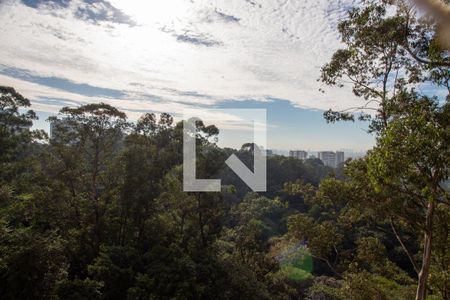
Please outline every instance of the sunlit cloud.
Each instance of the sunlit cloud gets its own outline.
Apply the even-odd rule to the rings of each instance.
[[[56,108],[60,99],[77,103],[108,100],[131,112],[166,109],[170,112],[177,112],[181,106],[210,107],[228,100],[266,100],[272,98],[288,99],[295,106],[313,109],[344,108],[355,104],[358,100],[346,89],[330,88],[325,95],[318,91],[322,84],[316,81],[320,73],[320,68],[340,45],[335,24],[357,0],[343,0],[336,4],[326,0],[312,1],[205,1],[184,0],[168,1],[115,0],[109,1],[51,1],[28,0],[24,1],[5,1],[0,4],[0,33],[5,42],[0,49],[0,64],[2,84],[11,83],[32,100],[33,105],[47,110],[51,101]]]

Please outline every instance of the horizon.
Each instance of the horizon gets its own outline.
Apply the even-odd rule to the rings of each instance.
[[[273,126],[270,126],[270,120],[267,125],[267,133],[268,137],[266,150],[272,150],[276,152],[284,152],[280,155],[288,156],[290,151],[302,150],[315,155],[319,152],[324,151],[342,151],[346,153],[346,157],[350,153],[355,156],[359,156],[366,153],[370,148],[365,149],[363,148],[350,148],[347,144],[340,147],[327,146],[327,142],[319,143],[322,145],[316,148],[310,144],[292,144],[285,147],[272,147],[270,141],[272,140],[270,137],[277,134]],[[243,144],[247,143],[252,141],[252,133],[251,128],[240,128],[236,129],[224,128],[219,125],[218,128],[220,132],[218,136],[218,140],[217,144],[222,148],[231,148],[237,150],[239,150]],[[50,134],[50,122],[47,121],[47,118],[53,116],[58,116],[58,114],[37,112],[39,119],[33,122],[32,128],[44,130],[48,134]],[[207,120],[204,122],[208,125],[218,125],[211,121]],[[326,124],[330,127],[336,125],[342,125],[340,124]],[[334,131],[330,131],[329,136],[332,136]],[[370,134],[362,132],[370,138]],[[321,141],[320,139],[316,139],[316,143]],[[347,125],[354,125],[354,122]],[[327,134],[326,130],[322,133]],[[338,127],[335,131],[339,131]],[[179,122],[181,119],[177,119]]]

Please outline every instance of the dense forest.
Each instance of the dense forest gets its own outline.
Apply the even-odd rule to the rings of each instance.
[[[267,157],[267,193],[253,193],[223,162],[233,153],[248,165],[253,161],[252,144],[244,144],[240,150],[217,147],[218,127],[197,122],[197,178],[222,178],[223,187],[220,193],[183,192],[182,164],[183,121],[174,122],[172,115],[146,113],[136,122],[131,122],[123,111],[104,103],[62,108],[58,115],[49,119],[54,125],[52,139],[43,131],[25,129],[37,118],[33,111],[26,111],[32,103],[12,87],[0,87],[0,299],[371,299],[450,299],[450,200],[448,182],[450,171],[450,51],[438,36],[441,31],[440,23],[403,2],[372,0],[350,10],[347,18],[338,25],[343,46],[322,69],[321,81],[326,85],[352,86],[354,94],[362,98],[362,106],[342,111],[328,111],[323,115],[328,122],[363,120],[369,122],[369,131],[376,139],[376,145],[362,158],[348,161],[335,170],[327,167],[318,159],[299,160],[280,156]],[[421,84],[443,93],[421,93]]]

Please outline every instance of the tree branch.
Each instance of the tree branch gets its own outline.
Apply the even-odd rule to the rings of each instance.
[[[410,252],[405,245],[402,240],[400,236],[397,231],[392,218],[391,216],[390,220],[390,224],[393,231],[396,237],[405,253],[408,257],[413,266],[414,270],[415,270],[416,274],[419,274],[420,270],[419,272],[420,269],[418,265],[414,260]]]

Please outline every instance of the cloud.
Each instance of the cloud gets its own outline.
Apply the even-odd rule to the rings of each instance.
[[[160,29],[160,30],[165,33],[170,33],[179,42],[191,44],[198,46],[205,46],[207,47],[218,46],[222,45],[222,43],[213,39],[213,38],[199,32],[193,32],[195,31],[189,29],[185,29],[182,33],[177,33],[176,29],[171,29],[166,26],[165,26]]]
[[[74,16],[82,20],[96,23],[104,21],[122,24],[127,24],[134,27],[136,24],[130,17],[112,5],[108,1],[100,0],[80,0],[76,1],[64,0],[22,0],[22,3],[35,9],[59,10],[66,9],[71,9]]]
[[[66,79],[54,77],[44,77],[36,75],[33,75],[30,71],[26,70],[8,67],[2,67],[0,64],[0,74],[12,77],[39,84],[45,86],[54,88],[81,95],[93,97],[101,97],[120,98],[124,96],[124,92],[117,90],[97,87],[87,84],[78,84]]]
[[[328,61],[335,50],[341,47],[335,25],[358,0],[339,0],[339,6],[326,0],[308,1],[290,1],[268,0],[263,2],[234,0],[220,2],[211,0],[193,2],[186,0],[161,1],[122,0],[100,1],[83,0],[65,1],[17,1],[9,0],[0,4],[0,34],[5,41],[0,48],[1,84],[9,83],[24,90],[35,104],[43,107],[57,106],[58,101],[51,102],[51,98],[78,103],[107,99],[129,110],[164,109],[175,113],[181,106],[212,107],[225,101],[253,99],[264,101],[271,97],[287,99],[295,106],[314,109],[343,108],[353,106],[358,102],[349,89],[329,88],[326,94],[319,93],[320,84],[316,80],[320,74],[320,67]]]
[[[69,0],[26,0],[22,0],[22,4],[23,3],[28,6],[33,8],[37,8],[42,5],[48,5],[54,7],[54,8],[59,7],[68,7],[70,2]]]
[[[188,43],[193,44],[199,46],[205,46],[207,47],[218,46],[222,44],[221,42],[214,40],[202,34],[198,34],[190,32],[186,32],[183,34],[176,34],[174,35],[179,42]]]
[[[94,22],[95,23],[103,21],[107,21],[115,23],[123,24],[127,24],[131,26],[136,26],[136,22],[135,22],[128,16],[121,11],[116,8],[106,1],[102,1],[84,0],[84,4],[77,8],[77,9],[74,15],[81,19]]]
[[[222,12],[217,10],[207,9],[205,9],[198,12],[199,16],[199,22],[214,23],[212,22],[231,23],[239,23],[240,19],[238,17],[228,14]]]
[[[249,0],[245,0],[245,2],[255,7],[263,8],[262,7],[262,5],[258,3],[254,2],[256,1]]]
[[[219,11],[215,10],[215,14],[217,15],[219,19],[227,23],[238,23],[240,19],[232,15],[229,15]]]
[[[186,103],[173,101],[169,98],[162,99],[158,97],[154,97],[150,95],[141,94],[127,95],[120,99],[114,98],[108,98],[93,96],[86,96],[43,85],[20,79],[0,74],[0,81],[2,85],[14,87],[27,98],[32,99],[32,109],[37,111],[48,112],[56,114],[64,106],[76,106],[85,105],[91,103],[98,103],[102,102],[110,104],[127,113],[127,116],[132,120],[137,120],[143,113],[150,112],[160,113],[169,112],[178,117],[184,110],[189,111],[202,111],[204,106],[193,104],[190,102]]]

